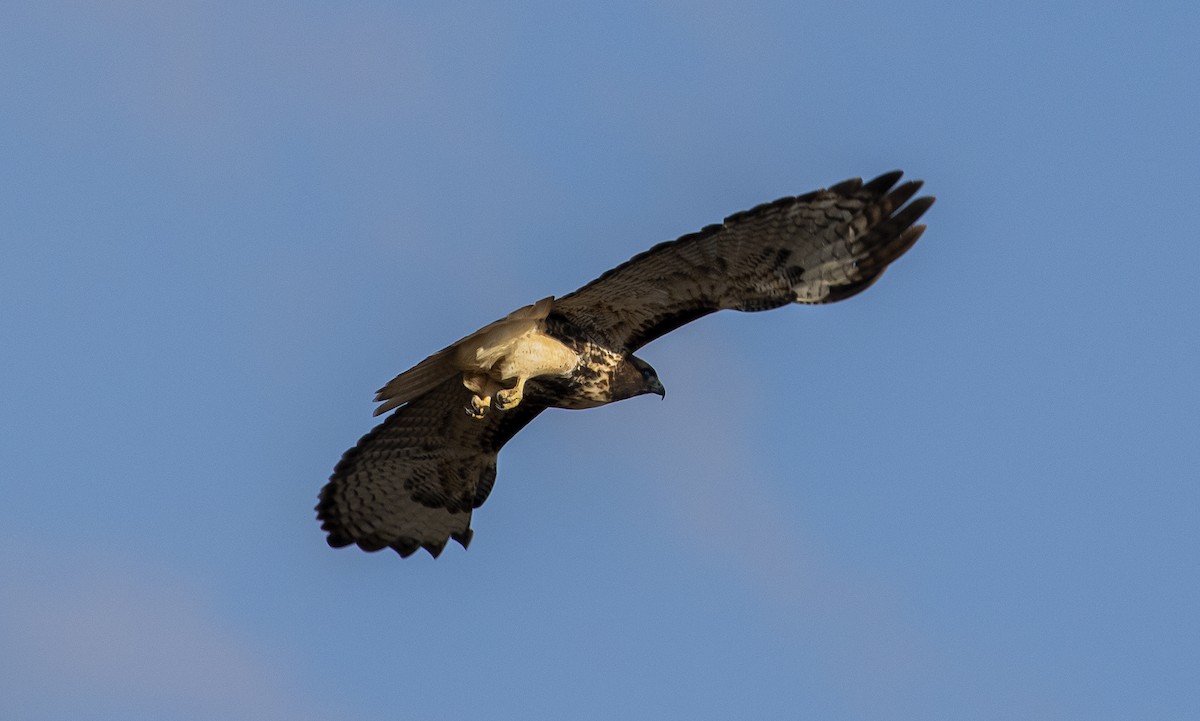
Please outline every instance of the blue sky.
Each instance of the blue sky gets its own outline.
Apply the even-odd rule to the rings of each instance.
[[[0,11],[0,488],[0,716],[17,719],[639,718],[1004,719],[1184,718],[1200,707],[1200,289],[1200,202],[1200,11],[1194,3],[602,3],[48,3],[7,3]],[[411,558],[327,549],[311,508],[338,455],[370,428],[373,389],[428,353],[531,300],[568,292],[637,252],[769,199],[901,167],[939,197],[923,240],[870,291],[841,305],[707,317],[645,348],[670,393],[585,412],[547,412],[503,451],[496,491],[476,516],[473,548]]]

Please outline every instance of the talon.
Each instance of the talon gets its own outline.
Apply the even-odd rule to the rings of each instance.
[[[521,394],[514,389],[505,389],[497,392],[495,396],[495,407],[499,410],[506,411],[518,405],[522,399]]]
[[[477,395],[472,395],[469,406],[464,406],[464,409],[468,415],[474,418],[479,419],[483,418],[491,404],[491,396],[481,397]]]
[[[505,411],[515,407],[521,402],[526,379],[519,376],[515,384],[512,388],[497,390],[495,394],[495,405],[500,410]]]

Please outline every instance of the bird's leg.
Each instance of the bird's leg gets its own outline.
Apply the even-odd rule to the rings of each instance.
[[[495,406],[498,410],[505,411],[515,407],[520,403],[523,397],[524,386],[527,380],[527,376],[518,376],[517,381],[514,387],[510,389],[501,389],[496,391],[495,396]]]
[[[494,383],[486,374],[464,374],[463,379],[464,386],[473,393],[469,404],[463,408],[468,415],[481,420],[485,415],[492,402],[492,387]]]
[[[482,398],[473,394],[468,405],[464,406],[464,411],[473,418],[478,419],[483,419],[487,411],[490,406],[490,398]]]

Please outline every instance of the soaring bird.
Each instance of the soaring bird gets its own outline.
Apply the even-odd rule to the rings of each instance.
[[[915,223],[935,200],[931,197],[914,198],[922,182],[899,182],[903,174],[897,170],[864,183],[857,178],[799,196],[782,198],[727,217],[723,222],[653,247],[560,299],[550,296],[526,306],[446,347],[394,378],[378,391],[376,414],[395,411],[344,454],[320,494],[316,511],[330,547],[357,545],[368,552],[390,547],[406,558],[422,547],[436,558],[452,538],[465,548],[472,538],[471,513],[485,502],[495,482],[497,456],[502,446],[546,408],[586,409],[648,393],[666,395],[655,368],[633,353],[654,339],[717,310],[764,311],[793,303],[816,304],[840,301],[863,291],[918,240],[926,227]]]

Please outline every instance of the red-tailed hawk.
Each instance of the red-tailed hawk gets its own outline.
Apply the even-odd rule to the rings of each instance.
[[[466,547],[472,538],[471,513],[485,502],[495,481],[497,454],[505,443],[546,408],[586,409],[647,393],[665,394],[654,368],[633,354],[638,348],[686,323],[718,310],[762,311],[794,303],[814,304],[840,301],[866,289],[921,236],[925,226],[914,224],[935,200],[929,196],[910,201],[922,185],[918,180],[896,185],[903,174],[897,170],[865,183],[856,178],[801,196],[784,198],[729,217],[722,223],[647,250],[563,298],[549,297],[516,311],[427,358],[380,389],[376,414],[397,409],[341,457],[315,508],[332,547],[354,544],[369,552],[391,547],[404,558],[423,548],[436,558],[451,538]]]

